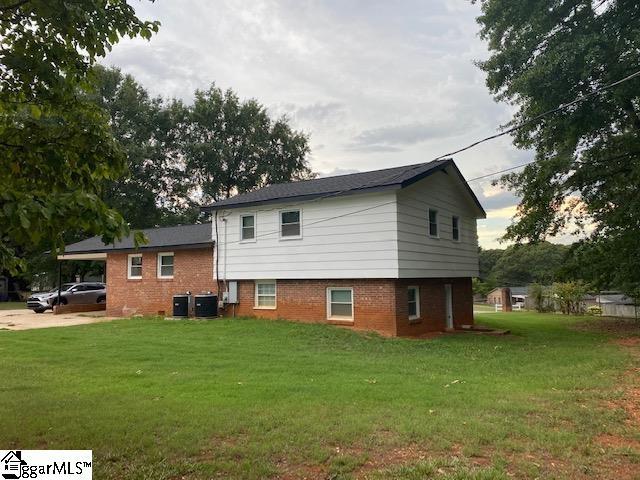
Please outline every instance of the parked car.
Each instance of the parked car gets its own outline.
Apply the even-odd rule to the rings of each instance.
[[[87,282],[81,283],[66,283],[61,286],[60,301],[60,305],[73,304],[81,304],[106,303],[106,287],[105,283]],[[27,300],[27,307],[37,313],[42,313],[57,304],[58,300],[58,289],[57,287],[49,291],[31,295]]]

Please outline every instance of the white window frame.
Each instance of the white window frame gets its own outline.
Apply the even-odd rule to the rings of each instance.
[[[434,238],[440,238],[440,230],[439,213],[438,209],[429,207],[427,210],[427,232],[429,237]],[[431,234],[431,226],[430,213],[431,211],[435,212],[436,218],[436,235]]]
[[[408,319],[411,320],[416,320],[421,318],[420,305],[420,291],[419,286],[410,286],[406,289],[408,293],[411,289],[416,291],[416,313],[417,314],[413,315],[408,314]],[[409,299],[409,295],[408,299],[407,307],[410,303]]]
[[[328,287],[326,291],[326,301],[327,319],[332,320],[350,322],[354,322],[354,306],[355,302],[354,293],[354,289],[351,287]],[[340,291],[342,290],[346,290],[350,291],[351,295],[351,317],[339,316],[334,316],[332,313],[331,306],[333,302],[331,300],[331,291]],[[340,303],[339,301],[334,303]]]
[[[127,258],[127,279],[132,280],[139,280],[143,278],[143,271],[142,273],[144,263],[142,254],[129,254]],[[141,272],[139,276],[135,275],[132,275],[131,270],[133,265],[132,264],[132,259],[135,258],[140,258],[142,262],[140,266],[140,268]]]
[[[240,214],[239,221],[239,233],[240,243],[252,243],[256,242],[257,238],[257,212],[248,213]],[[253,224],[254,237],[250,239],[243,239],[243,219],[246,217],[253,217],[254,225]]]
[[[254,309],[275,310],[277,307],[277,280],[255,280],[254,285]],[[273,293],[274,301],[274,306],[263,306],[259,305],[258,284],[274,284],[274,295]],[[270,295],[261,295],[264,296],[272,296]]]
[[[452,215],[452,240],[455,242],[460,242],[461,240],[461,227],[460,229],[461,222],[460,217],[456,215]],[[457,226],[458,238],[454,238],[454,232],[457,228],[454,228],[454,218],[457,222]]]
[[[162,268],[161,259],[164,257],[173,257],[172,267],[175,274],[175,256],[173,252],[159,252],[157,255],[157,278],[162,279],[173,279],[175,275],[162,275],[161,266]]]
[[[303,226],[303,213],[302,208],[291,208],[289,209],[283,209],[278,211],[278,216],[279,240],[296,240],[302,238]],[[295,236],[282,236],[282,213],[294,212],[295,211],[299,212],[299,221],[300,231],[299,235]]]

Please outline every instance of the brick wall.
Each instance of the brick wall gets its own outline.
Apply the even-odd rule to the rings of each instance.
[[[239,302],[235,307],[235,316],[253,316],[273,319],[278,318],[309,322],[337,323],[359,330],[374,330],[384,335],[417,336],[430,332],[441,331],[446,328],[445,297],[444,285],[448,283],[452,285],[452,291],[454,326],[459,327],[464,324],[473,324],[473,308],[471,278],[454,278],[450,279],[401,279],[311,280],[277,280],[277,305],[275,309],[265,309],[255,308],[255,283],[251,281],[238,281]],[[327,320],[326,289],[329,287],[352,287],[354,294],[354,322],[336,322]],[[410,322],[408,318],[407,286],[418,286],[420,290],[421,318]],[[224,315],[234,315],[234,306],[228,306]]]
[[[277,280],[277,309],[263,309],[255,308],[255,281],[238,281],[239,302],[235,307],[235,316],[253,316],[273,319],[277,318],[296,320],[304,322],[323,322],[347,325],[358,330],[374,330],[386,335],[395,335],[395,281],[388,279],[360,279],[356,280]],[[354,322],[327,321],[326,289],[329,287],[353,287],[354,305]],[[228,306],[224,315],[231,315],[234,307]]]
[[[455,328],[459,328],[463,325],[473,325],[473,298],[471,278],[440,278],[436,279],[402,279],[397,282],[396,301],[398,306],[397,325],[397,336],[417,336],[431,332],[442,331],[446,329],[446,303],[445,284],[450,284],[452,289],[453,324]],[[415,320],[408,320],[408,286],[418,286],[420,296],[420,318]]]
[[[143,278],[138,280],[134,279],[127,279],[127,253],[108,253],[106,265],[107,289],[107,315],[114,316],[140,314],[172,314],[172,298],[174,294],[184,292],[188,290],[194,294],[216,290],[216,284],[213,278],[213,251],[209,248],[202,249],[174,250],[174,279],[157,279],[157,252],[143,252]]]
[[[277,280],[277,305],[275,309],[255,309],[255,281],[238,281],[239,303],[234,307],[229,305],[222,313],[228,316],[252,316],[270,319],[280,318],[305,322],[335,323],[359,330],[372,330],[388,336],[419,336],[429,332],[440,331],[446,329],[445,296],[444,284],[452,284],[454,326],[473,324],[473,304],[471,278],[453,278],[449,279],[400,279],[308,280]],[[174,250],[174,279],[157,279],[157,252],[143,252],[143,279],[127,279],[127,253],[109,253],[107,257],[107,316],[127,316],[135,314],[151,314],[172,315],[172,295],[190,290],[193,294],[209,291],[216,292],[216,284],[213,278],[213,249]],[[327,308],[326,293],[328,287],[353,287],[354,322],[327,320]],[[418,286],[420,290],[420,319],[409,322],[408,311],[407,290],[408,286]]]

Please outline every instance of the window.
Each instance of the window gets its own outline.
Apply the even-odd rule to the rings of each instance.
[[[347,320],[353,320],[353,288],[328,288],[327,291],[328,319]]]
[[[452,239],[455,241],[459,241],[460,239],[459,221],[459,217],[453,215],[452,220]]]
[[[432,209],[428,209],[428,217],[429,225],[428,227],[429,231],[429,235],[433,237],[438,237],[438,214],[437,210]]]
[[[173,278],[174,270],[174,254],[171,252],[164,253],[158,253],[158,270],[157,272],[158,278]]]
[[[410,320],[417,319],[420,317],[420,302],[419,287],[412,286],[414,287],[408,287],[408,316]]]
[[[247,215],[241,215],[240,219],[241,229],[241,241],[255,241],[256,237],[256,231],[255,218],[256,218],[254,214],[249,214]]]
[[[276,281],[256,281],[255,288],[255,308],[272,309],[276,309]]]
[[[142,254],[129,254],[128,257],[128,279],[142,279]]]
[[[280,211],[280,234],[281,238],[301,238],[301,210],[289,210],[287,211]]]

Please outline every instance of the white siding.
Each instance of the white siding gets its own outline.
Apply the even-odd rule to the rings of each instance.
[[[392,191],[382,193],[329,198],[295,204],[271,205],[223,211],[219,213],[218,230],[219,259],[218,266],[221,278],[232,280],[253,279],[398,278],[397,222],[396,193]],[[302,239],[279,239],[279,211],[291,208],[302,208]],[[240,242],[240,214],[256,213],[256,242]]]
[[[474,277],[478,275],[478,245],[476,223],[477,209],[455,175],[438,172],[398,192],[398,254],[400,278]],[[436,209],[438,213],[438,228],[439,238],[433,238],[428,235],[428,208]],[[460,240],[455,242],[452,238],[452,216],[459,217]]]
[[[298,203],[233,209],[219,212],[218,235],[220,278],[229,280],[282,279],[403,278],[471,277],[478,275],[478,261],[476,220],[479,210],[454,173],[438,172],[402,190],[339,197]],[[279,235],[279,211],[300,207],[302,214],[302,239],[281,239]],[[256,241],[240,242],[240,215],[256,214]],[[438,210],[439,238],[431,238],[428,234],[428,208]],[[452,240],[452,215],[459,218],[460,241]]]

